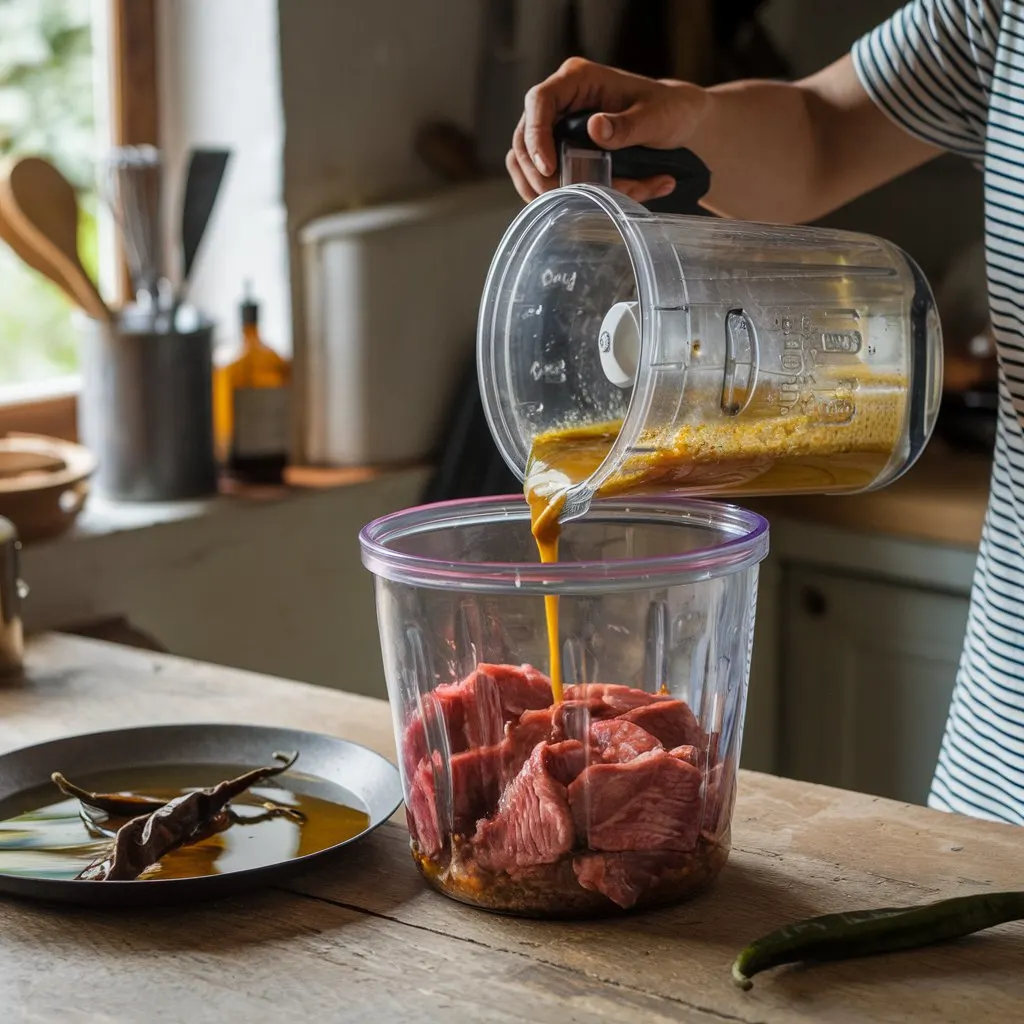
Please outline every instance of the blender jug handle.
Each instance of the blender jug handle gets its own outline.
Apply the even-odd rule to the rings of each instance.
[[[677,182],[676,197],[695,203],[706,194],[710,186],[710,171],[700,158],[686,148],[666,150],[637,146],[611,151],[602,149],[587,133],[587,121],[597,110],[575,112],[561,118],[554,126],[554,135],[560,161],[560,182],[562,186],[586,182],[610,186],[613,177],[640,179],[662,174],[672,176]]]

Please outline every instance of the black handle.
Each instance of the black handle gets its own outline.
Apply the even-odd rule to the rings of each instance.
[[[696,202],[706,194],[710,186],[710,170],[691,150],[683,148],[664,150],[638,146],[611,151],[613,177],[639,179],[660,175],[669,175],[677,181],[676,193]],[[603,149],[587,134],[587,121],[596,111],[579,111],[565,116],[556,123],[554,130],[556,149],[564,140],[579,148],[595,150]]]

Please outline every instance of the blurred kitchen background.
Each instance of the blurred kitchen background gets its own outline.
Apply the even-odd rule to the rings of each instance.
[[[161,478],[127,501],[124,483],[91,472],[80,429],[84,341],[65,293],[0,244],[0,431],[9,436],[0,506],[23,534],[24,618],[28,629],[64,629],[383,697],[371,583],[358,561],[357,530],[373,517],[426,499],[515,489],[481,425],[472,363],[476,308],[490,255],[519,204],[501,166],[525,90],[573,53],[647,73],[713,83],[742,76],[800,77],[843,54],[855,38],[898,8],[888,0],[576,0],[88,0],[0,0],[0,155],[46,157],[76,189],[80,261],[110,304],[133,296],[122,258],[130,255],[124,205],[111,200],[111,153],[159,155],[159,217],[148,227],[169,280],[180,279],[185,178],[196,151],[226,160],[189,280],[186,303],[212,321],[216,386],[226,394],[244,378],[286,403],[286,442],[259,441],[256,461],[225,463],[237,425],[215,415],[220,477],[204,489]],[[745,742],[746,766],[924,802],[959,657],[993,444],[995,367],[986,315],[980,175],[950,156],[828,217],[828,224],[884,235],[914,255],[937,290],[946,333],[947,376],[941,425],[925,459],[902,482],[874,497],[763,501],[773,525],[773,553],[764,569]],[[142,443],[147,414],[104,399],[105,421],[91,430],[110,461]],[[193,416],[179,403],[182,431]]]

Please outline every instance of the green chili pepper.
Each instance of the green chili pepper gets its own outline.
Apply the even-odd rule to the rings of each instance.
[[[739,954],[732,966],[732,978],[745,991],[752,987],[751,978],[759,972],[788,963],[847,959],[921,947],[960,937],[1010,921],[1024,919],[1024,891],[962,896],[913,907],[876,909],[824,915],[790,924],[753,942]]]

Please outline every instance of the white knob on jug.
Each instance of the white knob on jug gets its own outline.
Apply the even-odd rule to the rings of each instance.
[[[601,325],[598,340],[602,370],[611,383],[623,389],[632,387],[635,380],[640,354],[641,328],[638,316],[639,303],[634,301],[616,302],[606,314]]]

